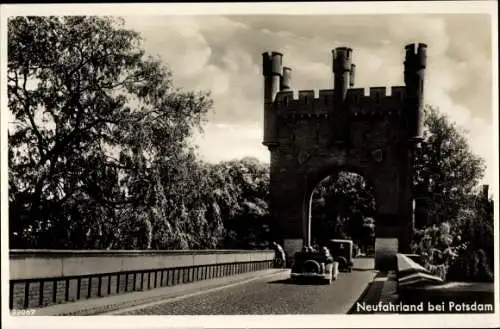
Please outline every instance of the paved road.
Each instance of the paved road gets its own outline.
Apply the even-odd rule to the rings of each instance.
[[[375,274],[373,267],[373,259],[355,259],[353,271],[349,273],[341,273],[337,280],[330,285],[294,284],[288,281],[289,274],[285,273],[259,280],[231,287],[218,291],[184,298],[180,300],[177,299],[160,304],[151,305],[144,307],[124,310],[118,314],[125,315],[253,315],[286,314],[345,314],[360,296]]]

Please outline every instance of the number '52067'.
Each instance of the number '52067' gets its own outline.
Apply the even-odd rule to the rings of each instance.
[[[12,310],[11,311],[11,315],[16,316],[31,316],[35,314],[35,310],[31,309],[22,309],[16,310],[18,309],[14,309]]]

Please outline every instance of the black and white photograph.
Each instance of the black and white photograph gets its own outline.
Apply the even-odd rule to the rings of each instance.
[[[1,142],[2,320],[4,328],[105,327],[113,328],[252,327],[498,327],[499,323],[498,110],[498,23],[497,1],[322,2],[314,3],[225,3],[1,4]]]

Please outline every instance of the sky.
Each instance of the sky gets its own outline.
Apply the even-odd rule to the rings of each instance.
[[[424,15],[398,14],[393,15],[315,15],[293,16],[288,15],[166,16],[145,16],[137,15],[125,17],[126,25],[142,34],[144,50],[153,55],[158,55],[172,69],[175,84],[187,90],[211,90],[215,108],[209,113],[203,134],[197,134],[192,141],[199,146],[200,157],[210,162],[252,156],[269,163],[269,151],[262,145],[263,123],[263,84],[261,54],[266,51],[278,51],[283,53],[283,64],[292,68],[292,90],[333,88],[330,50],[341,45],[353,48],[353,61],[356,65],[356,88],[403,85],[404,46],[409,43],[423,42],[428,44],[428,60],[425,85],[425,102],[438,108],[466,131],[472,151],[486,160],[487,166],[484,181],[489,182],[493,179],[494,148],[493,139],[491,29],[489,16],[482,14],[464,14]]]

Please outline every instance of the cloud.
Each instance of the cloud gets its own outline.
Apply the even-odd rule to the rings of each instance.
[[[150,17],[133,16],[126,18],[126,22],[129,27],[133,28],[141,33],[144,40],[143,47],[153,56],[159,55],[162,60],[169,65],[175,75],[182,79],[192,78],[204,70],[212,54],[211,48],[200,31],[198,24],[195,20],[188,17],[180,16],[158,16]]]
[[[265,163],[269,163],[269,151],[262,144],[262,129],[259,125],[253,124],[240,125],[226,124],[208,123],[204,129],[204,134],[196,134],[193,138],[193,142],[198,145],[201,151],[200,155],[203,160],[210,162],[216,162],[228,160],[239,159],[248,156],[253,156]]]
[[[473,151],[487,160],[489,167],[493,167],[493,155],[487,144],[493,137],[491,98],[491,41],[489,19],[484,15],[403,15],[281,16],[253,15],[237,16],[164,16],[126,18],[127,24],[143,34],[145,41],[144,46],[148,52],[159,55],[173,70],[175,83],[183,88],[211,90],[216,112],[210,114],[204,137],[197,139],[202,154],[215,161],[233,155],[254,155],[267,159],[267,150],[260,145],[263,122],[263,78],[261,72],[261,52],[274,50],[284,52],[284,65],[292,67],[292,86],[293,90],[308,89],[329,89],[333,87],[331,49],[340,46],[353,47],[356,69],[356,87],[386,86],[403,85],[404,46],[409,43],[423,42],[428,44],[428,64],[425,87],[427,103],[438,107],[469,132],[470,141]],[[228,147],[214,147],[219,142]]]

